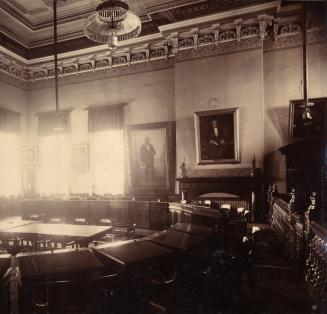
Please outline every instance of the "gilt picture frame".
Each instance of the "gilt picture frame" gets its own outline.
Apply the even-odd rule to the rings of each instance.
[[[219,110],[203,111],[194,113],[195,133],[196,154],[197,164],[203,165],[208,164],[233,164],[240,163],[239,134],[239,108],[228,108]]]
[[[175,146],[176,141],[175,134],[175,122],[168,121],[156,123],[130,125],[126,127],[127,159],[128,163],[127,167],[128,171],[128,192],[132,194],[162,194],[174,192],[176,151]]]

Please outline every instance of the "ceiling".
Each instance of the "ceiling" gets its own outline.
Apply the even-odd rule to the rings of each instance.
[[[0,43],[4,47],[27,59],[31,59],[46,56],[52,53],[51,45],[53,41],[53,12],[52,8],[53,0],[0,0]],[[159,33],[159,27],[165,25],[208,15],[215,13],[222,12],[255,4],[260,4],[273,1],[271,0],[125,0],[130,6],[131,10],[135,12],[141,17],[142,23],[142,31],[141,36],[149,35]],[[96,7],[102,0],[58,0],[58,26],[59,52],[66,52],[91,47],[97,45],[89,40],[84,36],[83,28],[86,17],[95,11]]]

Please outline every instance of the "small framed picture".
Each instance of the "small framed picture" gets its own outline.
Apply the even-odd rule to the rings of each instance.
[[[327,129],[326,125],[327,117],[327,98],[315,98],[313,99],[309,99],[309,106],[303,106],[303,100],[290,100],[289,129],[289,141],[295,141],[303,139],[315,139],[324,138],[327,134]]]
[[[22,145],[22,155],[23,165],[29,166],[34,165],[38,165],[39,159],[39,154],[38,145]]]
[[[197,161],[198,164],[225,164],[238,163],[240,162],[239,149],[239,108],[229,108],[231,109],[213,110],[211,111],[195,112],[194,116],[195,122],[196,145]]]
[[[88,171],[89,167],[89,153],[88,144],[77,144],[79,145],[74,145],[73,148],[72,155],[73,169],[77,171],[84,172]]]

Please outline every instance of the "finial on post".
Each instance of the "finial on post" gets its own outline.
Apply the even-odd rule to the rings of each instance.
[[[291,198],[288,204],[288,209],[292,212],[293,212],[295,208],[294,206],[295,206],[296,197],[295,192],[297,191],[293,188],[292,187],[290,194]]]
[[[250,176],[253,177],[254,177],[257,171],[256,164],[256,157],[254,153],[253,158],[251,163],[252,165],[252,167]]]

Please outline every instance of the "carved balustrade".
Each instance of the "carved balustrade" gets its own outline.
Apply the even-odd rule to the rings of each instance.
[[[318,309],[320,313],[326,313],[327,307],[327,230],[322,227],[318,224],[313,221],[310,225],[310,232],[307,249],[307,253],[305,273],[305,278],[310,294],[315,302]]]

